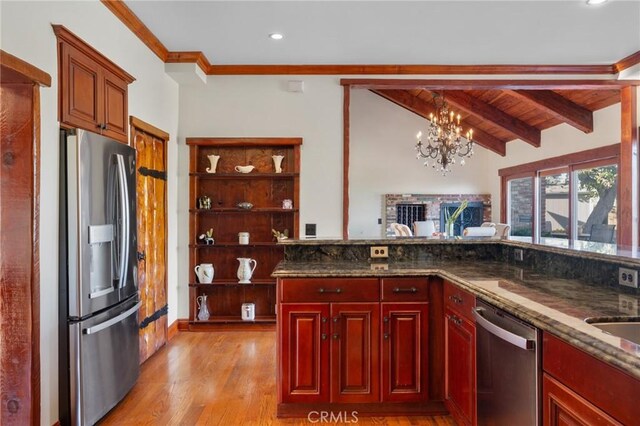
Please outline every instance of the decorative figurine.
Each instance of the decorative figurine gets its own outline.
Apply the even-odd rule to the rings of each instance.
[[[198,239],[203,241],[203,244],[208,245],[214,245],[213,230],[211,227],[205,234],[201,234]]]
[[[272,234],[276,240],[276,241],[280,241],[288,239],[288,229],[286,229],[282,232],[280,232],[274,229],[272,229]]]
[[[210,197],[209,197],[205,195],[205,196],[200,197],[198,200],[198,207],[201,209],[211,209],[211,201]]]
[[[284,155],[272,155],[272,157],[274,164],[275,173],[282,173],[282,162],[284,158]]]
[[[282,202],[282,208],[285,209],[290,210],[288,209],[293,209],[293,201],[290,199],[284,199]]]
[[[208,155],[208,158],[210,162],[210,167],[206,168],[206,172],[209,173],[216,173],[217,165],[220,158],[220,156],[213,154],[212,155]]]

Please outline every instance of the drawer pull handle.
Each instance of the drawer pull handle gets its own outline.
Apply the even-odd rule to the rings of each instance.
[[[393,293],[417,293],[418,289],[414,287],[408,288],[405,289],[396,287],[396,288],[393,289]]]
[[[449,300],[450,300],[457,304],[462,304],[463,301],[462,298],[456,295],[451,295],[453,296],[449,296]]]
[[[338,288],[334,290],[321,288],[317,291],[322,294],[325,293],[335,293],[339,294],[343,292],[342,291],[340,288]]]

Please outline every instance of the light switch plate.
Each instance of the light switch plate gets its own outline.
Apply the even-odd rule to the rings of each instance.
[[[514,249],[514,259],[517,261],[523,261],[523,250],[521,249]]]

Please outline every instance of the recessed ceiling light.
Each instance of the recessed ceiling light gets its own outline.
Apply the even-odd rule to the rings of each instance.
[[[596,5],[601,4],[606,2],[608,0],[588,0],[585,2],[589,5]]]
[[[272,33],[268,35],[270,36],[269,37],[274,40],[280,40],[284,38],[283,34],[279,33]]]

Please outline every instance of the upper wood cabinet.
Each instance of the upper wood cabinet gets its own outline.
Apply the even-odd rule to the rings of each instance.
[[[82,128],[127,143],[128,139],[127,133],[128,125],[127,93],[128,85],[133,82],[134,78],[61,25],[53,25],[53,29],[57,37],[58,49],[59,87],[59,119],[63,127]]]

